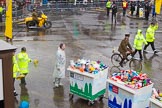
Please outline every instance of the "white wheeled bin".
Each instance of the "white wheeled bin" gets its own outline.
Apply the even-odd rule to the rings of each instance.
[[[71,96],[68,98],[72,99],[74,95],[76,95],[84,99],[88,100],[88,105],[92,105],[94,102],[94,100],[102,100],[102,98],[103,98],[106,91],[106,84],[107,78],[108,68],[104,69],[104,70],[99,72],[96,74],[94,74],[86,72],[80,72],[79,70],[75,69],[68,68],[67,70],[69,71],[70,83],[70,92],[69,96]]]
[[[126,86],[122,83],[119,83],[110,79],[107,80],[108,84],[108,107],[111,108],[149,108],[149,98],[151,97],[152,93],[153,82],[151,85],[150,85],[143,87],[139,89],[133,89]]]

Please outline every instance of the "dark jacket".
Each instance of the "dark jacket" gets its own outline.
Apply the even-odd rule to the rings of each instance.
[[[125,53],[129,50],[126,49],[129,48],[132,50],[132,48],[128,40],[127,42],[124,38],[121,42],[119,47],[118,50],[121,54]]]
[[[32,16],[34,20],[38,20],[38,15],[36,11],[33,11]]]
[[[131,2],[130,6],[130,10],[133,11],[135,11],[135,3],[133,2]]]
[[[112,11],[112,14],[116,14],[117,12],[117,6],[114,2],[111,7]]]

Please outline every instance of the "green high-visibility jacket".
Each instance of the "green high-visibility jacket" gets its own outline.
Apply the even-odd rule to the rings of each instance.
[[[25,52],[21,52],[17,55],[18,61],[18,65],[20,70],[20,74],[24,74],[25,72],[25,74],[29,72],[28,65],[29,62],[31,62],[31,59],[29,58],[27,53]]]
[[[139,29],[137,32],[137,35],[135,36],[134,43],[134,48],[138,50],[142,50],[143,43],[147,44],[147,43],[142,33],[142,30]]]
[[[19,71],[20,71],[16,58],[15,54],[12,58],[13,64],[13,78],[16,78]]]
[[[149,26],[146,32],[146,41],[149,42],[153,42],[155,39],[155,32],[158,28],[158,24],[157,24],[153,26],[151,25]]]
[[[111,1],[107,1],[106,6],[107,8],[111,8],[111,3],[112,5]]]
[[[0,8],[0,13],[4,12],[3,11],[3,8],[1,6]]]

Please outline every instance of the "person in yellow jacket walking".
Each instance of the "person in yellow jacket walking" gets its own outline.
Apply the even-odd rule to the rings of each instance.
[[[107,15],[108,17],[109,15],[109,13],[111,8],[112,2],[109,0],[106,2]]]
[[[135,50],[133,54],[132,55],[133,58],[137,51],[139,52],[140,60],[143,60],[142,53],[143,52],[141,52],[143,47],[143,43],[145,43],[147,46],[147,43],[142,33],[142,30],[138,29],[137,33],[134,40],[134,46]]]
[[[12,63],[13,61],[13,81],[15,84],[15,80],[20,70],[16,59],[15,52],[13,52]],[[14,96],[17,96],[18,95],[15,90],[15,86],[14,88]]]
[[[151,45],[152,49],[154,52],[155,53],[159,52],[155,49],[154,43],[155,39],[155,32],[158,28],[158,23],[156,23],[156,24],[152,22],[148,28],[146,32],[146,40],[148,44],[144,46],[144,50],[142,51],[147,52],[146,50],[149,45]]]
[[[22,78],[21,79],[21,84],[26,84],[25,78],[26,76],[29,72],[28,65],[32,60],[29,58],[27,53],[26,52],[26,48],[24,47],[22,47],[21,50],[20,54],[19,52],[17,56],[18,60],[18,65],[20,69],[20,74],[25,76]]]

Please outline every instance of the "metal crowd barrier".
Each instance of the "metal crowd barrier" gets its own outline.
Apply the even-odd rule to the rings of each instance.
[[[32,3],[26,3],[26,5],[21,9],[13,8],[13,17],[14,19],[18,18],[22,18],[26,16],[27,16],[27,14],[31,12],[33,8],[36,8],[38,11],[41,10],[46,14],[50,14],[52,13],[59,12],[59,14],[64,13],[63,11],[75,11],[73,10],[78,11],[83,8],[86,10],[93,9],[97,7],[104,8],[106,8],[106,1],[96,1],[85,3],[82,2],[84,1],[77,1],[76,4],[73,2],[58,2],[54,1],[56,2],[50,2],[45,5],[43,5],[40,3],[30,4]],[[123,9],[121,8],[122,6],[122,2],[123,1],[119,0],[117,1],[116,2],[116,3],[119,9]],[[5,16],[4,14],[3,16]]]

